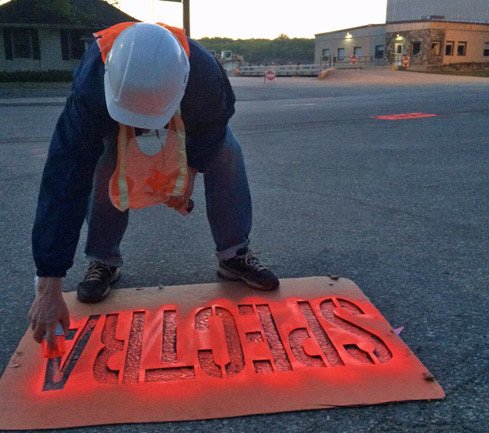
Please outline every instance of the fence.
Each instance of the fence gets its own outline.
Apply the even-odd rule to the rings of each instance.
[[[388,65],[387,59],[383,57],[379,58],[372,56],[361,56],[353,60],[351,57],[340,58],[334,57],[328,59],[324,59],[321,63],[321,69],[326,69],[332,67],[339,69],[366,69],[369,67],[380,66],[384,66]]]
[[[320,65],[312,64],[307,65],[284,65],[262,66],[239,66],[239,74],[237,71],[234,73],[244,76],[258,76],[263,77],[266,71],[270,69],[274,71],[275,76],[306,76],[310,77],[319,75],[320,69]]]
[[[319,64],[295,65],[283,65],[261,66],[241,66],[233,71],[235,75],[248,76],[257,76],[264,77],[266,70],[273,70],[276,76],[301,76],[312,77],[317,76],[321,70],[333,67],[337,69],[366,69],[369,67],[382,66],[386,66],[388,63],[386,58],[376,58],[372,56],[363,56],[356,59],[346,58],[341,59],[335,58],[324,60]]]

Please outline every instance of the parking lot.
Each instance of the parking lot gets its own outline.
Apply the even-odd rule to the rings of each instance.
[[[323,81],[312,78],[279,78],[267,83],[261,78],[231,78],[237,97],[237,111],[231,123],[245,154],[254,205],[253,249],[261,251],[260,258],[281,278],[336,274],[352,279],[394,327],[405,326],[401,337],[446,390],[446,400],[431,402],[414,402],[376,406],[307,411],[206,421],[80,428],[69,431],[136,432],[320,432],[486,432],[489,419],[488,392],[489,352],[486,341],[488,309],[489,263],[489,145],[489,79],[400,72],[383,69],[379,71],[337,71]],[[3,287],[1,292],[0,371],[5,368],[27,326],[27,313],[34,295],[32,284],[34,268],[30,250],[30,237],[40,179],[50,137],[69,87],[64,84],[1,85],[0,89],[1,173],[0,223],[3,245],[0,254]],[[186,218],[159,207],[133,212],[123,246],[125,262],[118,288],[216,282],[214,248],[206,219],[202,180],[195,186],[195,210]],[[65,290],[73,290],[84,272],[83,233],[75,263],[65,281]],[[379,120],[376,116],[405,113],[429,113],[435,117],[400,120]]]

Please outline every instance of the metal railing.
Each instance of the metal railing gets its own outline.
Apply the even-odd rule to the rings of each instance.
[[[250,66],[241,66],[234,70],[234,75],[247,76],[256,76],[263,77],[268,70],[272,70],[277,77],[292,76],[303,76],[310,77],[317,76],[321,70],[327,69],[333,67],[339,69],[365,69],[376,66],[386,66],[388,63],[386,58],[376,58],[373,56],[362,56],[353,61],[350,57],[341,59],[333,58],[324,60],[319,64],[291,65]]]
[[[357,58],[352,60],[351,57],[340,58],[334,57],[326,59],[321,62],[321,69],[326,69],[332,67],[339,69],[353,69],[360,68],[365,69],[369,67],[376,66],[384,66],[388,65],[387,59],[383,57],[379,58],[372,56],[361,56]]]
[[[240,66],[239,71],[235,71],[235,75],[248,76],[258,76],[263,77],[268,70],[272,70],[275,74],[275,76],[317,76],[320,71],[320,65],[314,64],[310,64],[306,65],[282,65],[260,66]]]

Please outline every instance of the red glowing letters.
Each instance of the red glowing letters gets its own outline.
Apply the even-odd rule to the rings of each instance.
[[[101,384],[131,384],[216,378],[225,379],[240,375],[275,374],[313,368],[339,368],[354,365],[386,363],[392,359],[392,352],[375,331],[378,318],[365,301],[354,301],[337,297],[327,297],[308,300],[289,298],[276,303],[254,297],[251,302],[236,304],[226,299],[216,300],[209,305],[197,308],[185,315],[174,305],[166,305],[154,310],[138,310],[90,316],[74,323],[67,344],[67,352],[60,365],[54,359],[47,362],[43,391],[64,389],[72,374],[77,368],[90,376],[85,378]]]

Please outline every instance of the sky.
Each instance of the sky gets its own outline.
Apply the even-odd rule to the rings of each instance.
[[[314,34],[371,24],[385,23],[387,0],[190,0],[190,16],[191,38],[198,39],[204,37],[226,37],[236,39],[261,38],[273,39],[284,33],[289,37],[314,38]],[[119,0],[119,8],[138,19],[146,21],[161,21],[170,25],[182,27],[182,3],[156,0]]]

